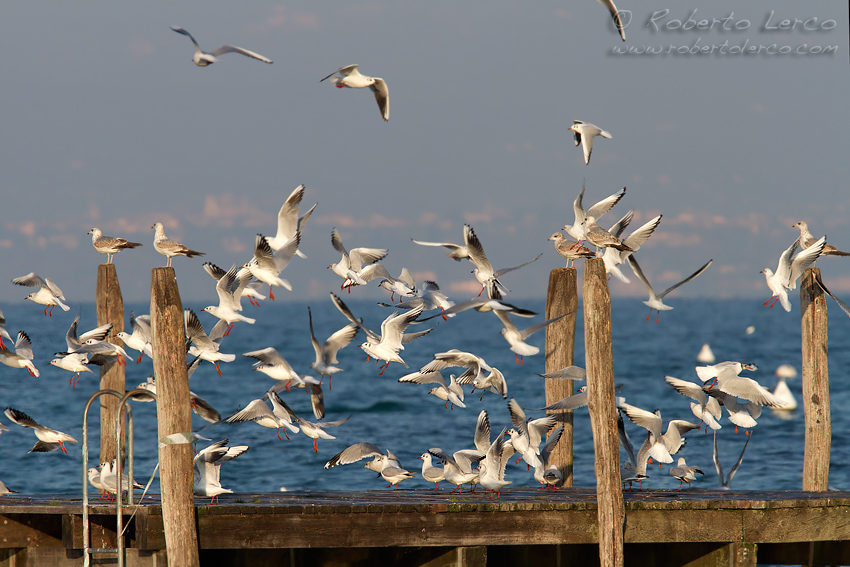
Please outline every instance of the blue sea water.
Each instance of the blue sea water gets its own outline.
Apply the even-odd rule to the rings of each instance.
[[[246,454],[222,467],[221,483],[237,493],[288,490],[370,490],[384,487],[383,481],[357,464],[323,470],[327,459],[354,442],[367,441],[396,453],[411,472],[420,470],[419,454],[435,446],[451,452],[470,447],[477,414],[486,407],[495,433],[511,424],[505,401],[494,393],[467,395],[465,409],[446,410],[443,402],[427,394],[430,386],[397,383],[397,379],[409,371],[393,362],[382,377],[357,346],[364,340],[361,333],[338,357],[345,371],[334,376],[332,389],[325,388],[326,421],[351,417],[347,423],[330,431],[337,439],[319,441],[317,455],[312,448],[312,440],[300,434],[278,441],[277,432],[251,423],[212,426],[203,433],[208,437],[251,446]],[[749,375],[772,390],[776,382],[775,369],[786,362],[800,369],[800,321],[797,303],[791,313],[765,307],[757,300],[675,300],[675,309],[646,321],[647,308],[638,300],[614,299],[612,306],[614,374],[628,403],[650,410],[660,409],[664,419],[693,419],[686,399],[664,383],[665,374],[696,382],[696,355],[703,343],[709,343],[718,359],[754,362],[759,370]],[[77,310],[44,318],[40,307],[28,304],[2,306],[10,335],[26,329],[32,340],[40,378],[31,377],[23,370],[0,366],[0,404],[21,410],[43,424],[81,438],[83,406],[98,387],[96,375],[84,374],[74,390],[67,384],[71,374],[46,364],[65,347],[64,336]],[[314,356],[309,336],[306,302],[265,302],[262,307],[244,306],[256,325],[237,324],[221,351],[238,354],[235,362],[222,365],[222,377],[205,361],[191,379],[190,388],[211,403],[224,417],[262,395],[274,382],[251,368],[252,361],[240,354],[272,345],[301,373],[307,373]],[[428,335],[407,346],[401,354],[413,370],[431,360],[433,353],[455,348],[476,353],[503,371],[509,383],[509,395],[526,408],[543,407],[543,355],[529,357],[519,366],[500,333],[501,323],[491,314],[467,312],[440,324]],[[800,377],[788,382],[801,407],[783,416],[766,409],[760,418],[732,487],[741,490],[801,489],[804,433]],[[81,445],[68,445],[69,453],[26,454],[36,440],[32,432],[11,423],[3,416],[0,421],[11,428],[0,436],[0,480],[23,494],[80,493]],[[850,420],[843,409],[850,403],[847,370],[850,365],[850,319],[830,303],[830,371],[832,419],[831,488],[850,490]],[[146,478],[154,469],[157,453],[155,403],[134,403],[136,478]],[[595,487],[592,440],[587,407],[575,413],[575,487]],[[705,472],[693,489],[718,487],[712,459],[712,435],[692,431],[681,454]],[[717,437],[721,460],[728,473],[746,440],[724,417]],[[347,322],[328,300],[310,302],[320,342]],[[354,313],[376,331],[390,310],[357,297],[357,289],[343,297]],[[282,394],[297,414],[313,420],[309,396],[300,390]],[[510,464],[506,475],[515,487],[536,485],[525,464]],[[143,382],[152,371],[151,360],[127,365],[127,387]],[[645,488],[678,488],[678,482],[653,465]],[[97,410],[90,413],[91,462],[96,462],[98,438]],[[95,326],[94,304],[83,304],[81,331]],[[216,321],[198,305],[186,304],[195,310],[208,330]],[[584,364],[581,315],[576,348],[576,364]],[[431,487],[419,476],[401,484],[398,489]],[[522,306],[543,313],[543,300],[515,301]],[[125,314],[149,312],[147,304],[127,304]],[[639,427],[626,423],[632,439],[643,437]],[[518,319],[520,328],[543,319]],[[528,341],[542,347],[542,331]],[[195,428],[207,423],[193,415]],[[543,412],[528,411],[529,417],[542,416]]]

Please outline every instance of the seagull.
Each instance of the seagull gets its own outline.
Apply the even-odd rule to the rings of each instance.
[[[195,47],[195,52],[193,56],[193,61],[197,66],[204,67],[216,62],[220,56],[229,53],[238,53],[258,60],[269,64],[273,63],[273,61],[257,53],[238,47],[224,44],[211,52],[206,52],[202,51],[195,39],[189,32],[180,27],[170,26],[173,31],[189,37]]]
[[[117,333],[117,337],[123,341],[125,346],[139,351],[140,354],[136,362],[140,363],[146,351],[150,351],[152,338],[151,327],[151,317],[147,314],[136,317],[133,311],[131,312],[130,319],[130,325],[133,333],[129,334],[123,331]]]
[[[90,338],[83,342],[83,345],[75,352],[88,354],[90,361],[97,357],[109,357],[116,356],[119,365],[126,365],[125,358],[131,358],[122,347],[107,341],[94,338]],[[102,362],[107,364],[107,361]]]
[[[487,313],[493,311],[503,311],[508,312],[516,316],[529,318],[538,315],[538,313],[514,305],[501,300],[477,297],[473,299],[458,303],[441,311],[441,313],[424,318],[419,319],[420,322],[441,316],[445,319],[458,313],[471,309],[473,309],[481,313]]]
[[[581,143],[583,151],[585,164],[589,164],[589,162],[593,147],[593,138],[600,135],[605,138],[611,139],[613,135],[593,124],[580,121],[574,120],[573,125],[567,129],[573,131],[574,138],[576,147]]]
[[[273,286],[277,285],[291,291],[293,287],[287,280],[280,278],[281,271],[286,268],[300,244],[300,232],[296,232],[286,244],[276,251],[273,250],[263,235],[257,234],[255,241],[254,256],[246,266],[252,275],[262,282],[269,285],[271,299],[274,301]]]
[[[645,243],[660,223],[662,215],[658,215],[634,231],[622,241],[625,246],[632,250],[618,250],[613,247],[606,248],[602,257],[605,265],[606,271],[609,275],[613,275],[625,283],[630,283],[630,280],[623,274],[619,268],[627,259],[628,257],[639,249],[641,245]],[[619,238],[612,226],[611,232]]]
[[[691,410],[696,417],[706,424],[706,433],[709,428],[716,430],[722,427],[719,423],[722,414],[720,406],[716,399],[707,395],[699,384],[683,380],[670,376],[665,376],[665,382],[674,388],[681,394],[694,400],[690,405]]]
[[[376,342],[380,342],[381,336],[364,326],[361,319],[356,319],[346,304],[332,292],[330,292],[331,300],[340,312],[350,321],[358,326],[367,336],[370,341]],[[431,332],[436,327],[431,328],[413,333],[402,333],[401,344],[407,344]]]
[[[107,255],[107,264],[111,264],[114,255],[124,249],[130,248],[130,249],[143,245],[139,243],[130,242],[123,238],[119,237],[103,236],[102,231],[98,228],[92,228],[87,234],[92,234],[92,245],[97,252]]]
[[[677,467],[672,467],[669,471],[669,475],[680,481],[680,486],[678,490],[679,492],[681,489],[682,482],[687,482],[690,490],[691,481],[696,480],[695,472],[704,475],[703,471],[695,466],[688,466],[684,457],[678,457]]]
[[[396,293],[400,296],[413,296],[416,291],[416,285],[412,273],[404,266],[398,278],[385,279],[380,282],[379,286],[391,292],[391,300],[392,302]]]
[[[565,316],[565,314],[530,326],[520,331],[512,322],[507,312],[501,311],[495,311],[496,316],[500,319],[505,326],[500,332],[503,334],[507,342],[511,345],[511,349],[515,354],[516,363],[521,365],[523,361],[522,357],[535,355],[540,351],[539,347],[527,344],[525,341],[528,337],[544,328],[554,322]]]
[[[802,274],[821,254],[826,244],[826,237],[824,236],[808,247],[799,252],[796,256],[794,254],[801,240],[800,237],[781,254],[775,274],[768,267],[761,271],[765,276],[767,284],[772,293],[771,297],[764,304],[772,308],[778,299],[786,311],[790,313],[791,305],[787,295],[787,291],[796,289],[796,281]]]
[[[387,84],[382,78],[365,76],[359,72],[357,63],[349,66],[342,67],[321,79],[320,82],[332,77],[332,83],[338,88],[370,88],[374,94],[376,100],[381,114],[384,121],[388,121],[390,109],[389,97]],[[337,73],[342,76],[336,77]]]
[[[452,403],[452,409],[456,405],[462,408],[466,407],[463,401],[465,395],[454,374],[450,375],[450,384],[447,386],[442,374],[438,371],[423,373],[412,373],[398,380],[403,383],[427,384],[436,383],[437,387],[431,389],[428,393],[446,402],[444,408],[449,409],[447,404]]]
[[[550,466],[549,461],[551,454],[561,437],[563,432],[563,425],[559,425],[549,436],[545,442],[540,448],[540,460],[542,465],[534,469],[534,479],[541,484],[543,489],[550,485],[554,489],[556,484],[562,480],[562,473],[558,468]]]
[[[286,403],[281,400],[280,402],[283,407],[292,417],[300,427],[303,434],[313,439],[313,449],[318,454],[318,439],[336,439],[326,432],[324,428],[336,427],[341,425],[349,420],[351,416],[341,420],[326,422],[310,422],[296,415]]]
[[[645,429],[651,434],[649,440],[650,444],[649,451],[649,456],[659,462],[659,464],[672,462],[672,458],[661,432],[662,428],[662,419],[660,415],[660,411],[651,412],[623,402],[619,402],[618,406],[632,422]]]
[[[803,250],[817,244],[818,240],[814,237],[805,221],[800,221],[791,228],[797,228],[801,231],[800,240],[800,245]],[[820,255],[821,256],[829,255],[844,256],[850,256],[850,253],[841,251],[834,246],[829,244],[825,244]]]
[[[729,472],[728,476],[724,476],[723,470],[719,458],[716,439],[716,432],[715,430],[713,448],[713,458],[718,478],[719,488],[729,490],[732,479],[743,461],[744,454],[748,444],[752,436],[748,436],[736,463]]]
[[[2,310],[0,310],[0,348],[5,347],[4,338],[11,343],[12,339],[8,332],[5,328],[6,322],[5,316],[3,314]]]
[[[11,493],[18,493],[18,491],[16,491],[9,489],[1,480],[0,482],[0,495]]]
[[[117,472],[116,460],[114,459],[110,462],[105,462],[101,464],[101,468],[98,479],[101,489],[105,491],[109,494],[117,494]],[[122,492],[128,489],[130,482],[129,476],[125,473],[121,474],[121,482]],[[137,482],[134,478],[132,481],[134,488],[144,489],[145,486]],[[92,482],[92,478],[91,469],[89,469],[89,481]]]
[[[366,266],[376,263],[387,255],[388,250],[371,248],[355,248],[348,252],[344,245],[337,229],[332,228],[331,241],[333,248],[342,254],[341,260],[337,263],[329,265],[328,268],[345,280],[340,289],[349,288],[354,285],[364,285],[369,281],[362,276]],[[379,275],[388,279],[392,278],[388,272],[384,275],[385,269],[379,274],[371,274],[370,280]]]
[[[300,208],[300,204],[303,198],[305,187],[302,183],[295,189],[286,200],[279,211],[277,230],[275,237],[266,237],[266,239],[272,249],[276,251],[286,245],[296,233],[300,233],[303,225],[311,216],[317,204],[315,204],[303,215],[299,216]],[[302,258],[306,258],[305,254],[297,249],[294,254]]]
[[[220,377],[222,372],[218,361],[229,362],[235,361],[236,355],[219,352],[220,343],[224,336],[227,322],[222,320],[215,325],[208,336],[196,315],[191,309],[185,309],[184,314],[184,319],[186,335],[193,346],[189,349],[188,354],[212,363]]]
[[[392,486],[396,491],[398,483],[406,479],[414,477],[414,475],[408,471],[398,466],[389,459],[385,454],[380,457],[382,464],[380,474],[383,479],[389,483],[386,487]]]
[[[480,242],[473,229],[470,225],[464,225],[464,240],[469,252],[469,259],[476,267],[472,272],[482,286],[482,293],[486,288],[489,299],[502,299],[502,294],[508,292],[507,288],[500,282],[498,278],[507,273],[523,267],[535,261],[541,257],[542,253],[530,261],[513,267],[498,270],[494,270],[486,255]]]
[[[501,489],[512,482],[504,479],[505,468],[510,458],[515,451],[514,446],[509,442],[505,442],[505,432],[504,428],[489,447],[483,460],[479,461],[479,482],[481,486],[491,493],[487,498],[499,498]]]
[[[222,336],[228,336],[235,322],[244,322],[250,324],[254,324],[256,320],[245,316],[240,313],[242,311],[241,300],[242,293],[251,279],[252,271],[246,267],[238,270],[233,266],[217,281],[216,290],[219,300],[219,304],[206,307],[202,310],[220,319],[226,326]]]
[[[259,301],[267,298],[261,293],[262,283],[258,281],[249,281],[241,291],[241,297],[247,297],[250,303],[256,306],[260,306]],[[227,271],[210,262],[205,262],[203,265],[205,271],[214,279],[218,282],[227,274]],[[240,275],[237,271],[237,280]]]
[[[171,267],[172,258],[176,256],[181,255],[191,258],[195,256],[202,256],[206,254],[204,253],[192,250],[182,244],[168,238],[165,233],[162,222],[155,222],[151,228],[155,230],[154,241],[154,247],[157,252],[167,257],[167,262],[166,267]]]
[[[371,443],[365,442],[361,442],[352,445],[335,455],[324,465],[324,469],[327,469],[342,465],[350,464],[373,456],[373,460],[369,462],[363,467],[380,474],[381,470],[384,465],[383,457],[387,457],[389,463],[398,468],[402,468],[399,459],[388,449],[385,454],[378,447]]]
[[[451,243],[419,241],[421,240],[411,239],[415,244],[426,246],[443,247],[447,248],[446,255],[456,261],[459,261],[464,258],[469,258],[469,252],[467,246]]]
[[[515,451],[521,454],[521,458],[533,469],[544,465],[540,455],[540,444],[544,437],[555,425],[558,417],[552,414],[536,419],[527,419],[524,411],[516,400],[512,398],[508,403],[508,407],[513,428],[508,431]]]
[[[379,305],[401,309],[410,309],[422,305],[425,311],[439,308],[441,312],[440,314],[446,321],[448,316],[445,311],[456,305],[453,302],[449,301],[447,296],[441,292],[438,284],[434,281],[426,280],[421,288],[413,290],[411,299],[394,304],[379,303]]]
[[[284,434],[288,440],[290,439],[286,431],[286,428],[296,434],[300,428],[292,424],[293,416],[274,390],[270,389],[262,399],[252,400],[245,408],[234,413],[223,420],[227,423],[239,423],[247,421],[252,421],[263,427],[278,430],[278,439],[283,440],[280,436],[281,428],[284,428]],[[272,410],[268,406],[266,400],[272,401]]]
[[[292,381],[298,386],[305,384],[305,379],[295,372],[291,365],[272,347],[268,347],[260,350],[243,353],[243,356],[256,359],[258,361],[253,364],[253,370],[262,372],[271,378],[280,381],[286,381],[284,387],[288,392]]]
[[[40,374],[32,361],[33,355],[31,342],[26,332],[20,331],[17,336],[14,347],[14,352],[4,346],[0,347],[0,363],[13,368],[26,368],[31,376],[38,377]]]
[[[626,449],[630,456],[621,468],[621,481],[623,484],[628,483],[630,492],[632,483],[636,481],[640,483],[639,488],[642,487],[642,481],[649,478],[646,469],[650,454],[650,449],[653,445],[652,440],[652,433],[648,432],[645,440],[635,455],[632,447],[630,451]],[[622,433],[620,437],[620,442],[623,442],[624,429],[619,429]],[[622,422],[622,417],[620,414],[618,424]]]
[[[81,372],[92,372],[88,365],[93,364],[100,366],[113,362],[112,357],[94,354],[91,358],[88,353],[80,350],[84,348],[84,342],[92,338],[98,341],[104,340],[112,329],[113,324],[105,324],[84,333],[78,337],[77,332],[80,317],[79,313],[70,326],[66,334],[66,341],[67,351],[63,353],[56,353],[60,358],[53,359],[49,364],[74,373],[69,383],[74,388]]]
[[[573,205],[575,219],[573,225],[565,225],[562,230],[565,232],[579,243],[583,242],[587,239],[584,224],[587,216],[591,216],[598,221],[601,217],[620,201],[625,194],[626,188],[616,193],[609,196],[593,205],[590,209],[585,210],[583,206],[583,199],[585,188],[584,183],[582,188]]]
[[[606,8],[611,16],[620,36],[624,42],[626,40],[624,31],[625,27],[621,19],[620,13],[612,0],[596,0]]]
[[[650,308],[646,321],[648,321],[654,308],[657,312],[656,323],[658,323],[661,310],[672,310],[673,308],[663,303],[663,299],[666,295],[680,286],[690,281],[698,276],[710,266],[714,259],[710,260],[695,272],[683,280],[668,288],[660,294],[656,294],[646,277],[643,273],[634,256],[629,256],[627,260],[633,271],[648,290],[649,294],[649,300],[642,302]]]
[[[442,464],[443,468],[445,481],[456,486],[452,493],[458,491],[462,494],[462,485],[474,482],[479,476],[479,472],[472,470],[472,465],[484,458],[485,454],[477,450],[464,450],[458,451],[450,455],[439,448],[431,448],[428,452]]]
[[[308,305],[308,313],[312,346],[316,356],[315,360],[311,365],[311,369],[321,376],[321,380],[326,374],[329,378],[329,389],[330,387],[332,375],[344,370],[334,365],[339,363],[337,359],[337,354],[339,350],[349,345],[359,330],[359,326],[352,323],[340,329],[327,338],[323,344],[319,343],[314,334],[313,324],[311,311]]]
[[[564,267],[571,267],[572,261],[584,258],[592,258],[597,255],[588,248],[576,242],[571,241],[565,238],[562,232],[558,231],[552,234],[547,240],[554,241],[554,247],[559,255],[567,260],[567,265]]]
[[[545,378],[579,380],[586,380],[586,371],[584,368],[572,365],[552,372],[537,375]]]
[[[757,367],[752,364],[733,361],[726,361],[710,366],[695,367],[698,376],[704,383],[716,377],[716,385],[720,391],[735,397],[748,400],[757,404],[775,407],[782,404],[768,390],[750,378],[738,376],[744,370],[756,371]]]
[[[103,485],[100,481],[100,471],[96,467],[92,467],[87,470],[88,481],[91,486],[101,493],[99,500],[105,497],[108,498],[110,494]]]
[[[756,419],[762,414],[762,405],[749,401],[745,403],[740,403],[737,397],[726,393],[717,389],[712,389],[712,386],[704,385],[703,388],[708,395],[717,400],[720,405],[726,407],[729,419],[736,427],[736,434],[739,426],[746,430],[746,435],[749,435],[749,429],[755,427],[757,423]]]
[[[429,482],[433,482],[435,485],[434,491],[437,491],[441,481],[445,480],[445,476],[444,469],[434,466],[432,462],[432,455],[426,451],[418,458],[423,461],[421,474],[424,479]]]
[[[45,315],[48,315],[48,307],[49,309],[49,315],[52,316],[52,312],[55,306],[59,306],[65,311],[69,311],[70,307],[63,302],[65,299],[61,289],[51,279],[47,278],[43,279],[32,271],[29,274],[13,279],[12,283],[23,286],[32,287],[39,286],[39,290],[28,295],[25,299],[31,300],[35,303],[47,306],[45,309]]]
[[[7,407],[4,413],[11,421],[21,426],[33,429],[38,441],[29,452],[48,452],[60,449],[67,455],[67,451],[64,445],[65,442],[74,443],[78,443],[76,439],[65,433],[51,429],[38,423],[28,415],[13,408]]]
[[[367,362],[370,357],[375,357],[376,363],[382,360],[387,362],[381,366],[381,376],[391,362],[400,362],[405,368],[409,367],[398,354],[399,350],[403,349],[402,338],[404,331],[423,311],[423,305],[400,314],[394,312],[385,319],[381,326],[381,334],[379,342],[369,338],[359,347],[367,354]]]
[[[433,355],[434,360],[421,367],[419,371],[411,373],[400,378],[398,382],[411,382],[418,383],[418,377],[452,367],[461,367],[465,369],[463,373],[457,377],[457,382],[463,385],[470,384],[476,379],[483,379],[486,373],[493,370],[484,359],[472,353],[461,351],[456,348],[445,352],[437,353]]]
[[[597,255],[603,255],[599,252],[604,248],[612,247],[622,252],[630,253],[634,251],[616,236],[596,223],[595,217],[588,215],[583,223],[586,239],[597,248]]]
[[[242,446],[226,447],[229,440],[225,439],[214,443],[199,452],[193,459],[193,488],[195,495],[211,497],[210,506],[214,502],[218,505],[218,495],[225,493],[232,493],[232,490],[223,488],[220,483],[220,467],[222,463],[236,458],[249,450],[249,446]]]

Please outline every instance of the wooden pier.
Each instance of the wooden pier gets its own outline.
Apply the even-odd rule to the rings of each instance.
[[[501,500],[489,500],[483,493],[459,494],[427,489],[354,492],[317,492],[307,491],[221,496],[221,506],[205,506],[205,500],[196,499],[195,513],[201,564],[254,565],[368,565],[380,560],[389,565],[487,565],[492,566],[532,564],[559,566],[599,564],[596,492],[591,489],[562,489],[550,492],[530,487],[503,491]],[[631,566],[694,566],[775,564],[822,565],[850,564],[850,492],[755,492],[694,489],[690,491],[652,490],[625,492],[624,562]],[[82,506],[81,497],[5,495],[0,502],[0,565],[65,567],[82,563]],[[158,494],[137,508],[125,507],[125,519],[135,511],[127,532],[127,565],[166,565],[163,517]],[[115,506],[107,503],[92,506],[92,547],[115,547]],[[114,556],[96,557],[95,564],[114,563]]]

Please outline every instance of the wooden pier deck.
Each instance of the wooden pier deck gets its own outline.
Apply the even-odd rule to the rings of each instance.
[[[361,492],[301,492],[223,495],[219,506],[206,506],[206,500],[196,499],[196,520],[202,564],[255,565],[367,565],[378,559],[389,564],[424,565],[518,565],[532,562],[549,565],[598,565],[596,494],[591,488],[548,491],[531,488],[506,489],[497,501],[479,493],[450,494],[448,490],[381,490]],[[689,491],[653,490],[625,492],[625,556],[627,565],[665,565],[850,564],[850,492],[814,492],[790,491],[760,492],[693,489]],[[82,497],[7,495],[0,498],[0,565],[80,565],[82,561]],[[162,510],[157,494],[138,507],[127,531],[128,565],[164,565],[165,554]],[[115,506],[105,503],[92,505],[92,547],[115,547]],[[125,507],[125,521],[134,508]],[[115,562],[105,556],[98,561]]]

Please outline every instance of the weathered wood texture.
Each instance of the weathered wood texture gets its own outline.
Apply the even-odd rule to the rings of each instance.
[[[610,296],[604,264],[600,257],[585,261],[583,292],[585,343],[585,359],[588,388],[588,406],[593,434],[597,485],[598,519],[600,566],[624,566],[623,548],[625,515],[619,461],[619,452],[613,364],[610,311],[611,307]]]
[[[831,424],[828,371],[828,327],[826,297],[821,287],[814,281],[821,276],[818,268],[808,268],[802,276],[801,282],[802,387],[805,422],[805,441],[803,465],[803,490],[812,491],[828,491],[828,479],[831,445]]]
[[[577,316],[577,281],[575,268],[556,268],[550,272],[549,284],[547,292],[545,318],[550,319],[564,315],[561,319],[547,326],[545,330],[545,371],[552,372],[574,364],[574,351]],[[562,482],[558,486],[573,487],[573,411],[566,412],[549,412],[556,414],[560,423],[565,426],[561,439],[550,456],[550,466],[556,466],[562,473]],[[545,379],[545,396],[546,406],[574,394],[573,380],[552,379]]]
[[[96,291],[96,309],[98,326],[110,323],[114,326],[106,338],[107,341],[122,347],[125,343],[116,335],[124,330],[124,311],[122,295],[114,264],[100,264],[98,268]],[[108,462],[116,458],[116,420],[115,415],[120,399],[114,396],[100,396],[100,462]],[[100,389],[112,389],[123,394],[125,393],[125,366],[117,362],[100,368]],[[124,459],[126,449],[124,449],[120,458]]]
[[[175,433],[191,432],[192,428],[186,357],[184,315],[174,270],[170,267],[152,269],[151,302],[151,314],[153,363],[157,389],[157,409],[158,435],[160,439]],[[159,450],[160,480],[162,495],[162,510],[168,558],[171,564],[185,566],[199,565],[198,542],[194,518],[192,447],[190,443],[161,445]]]

